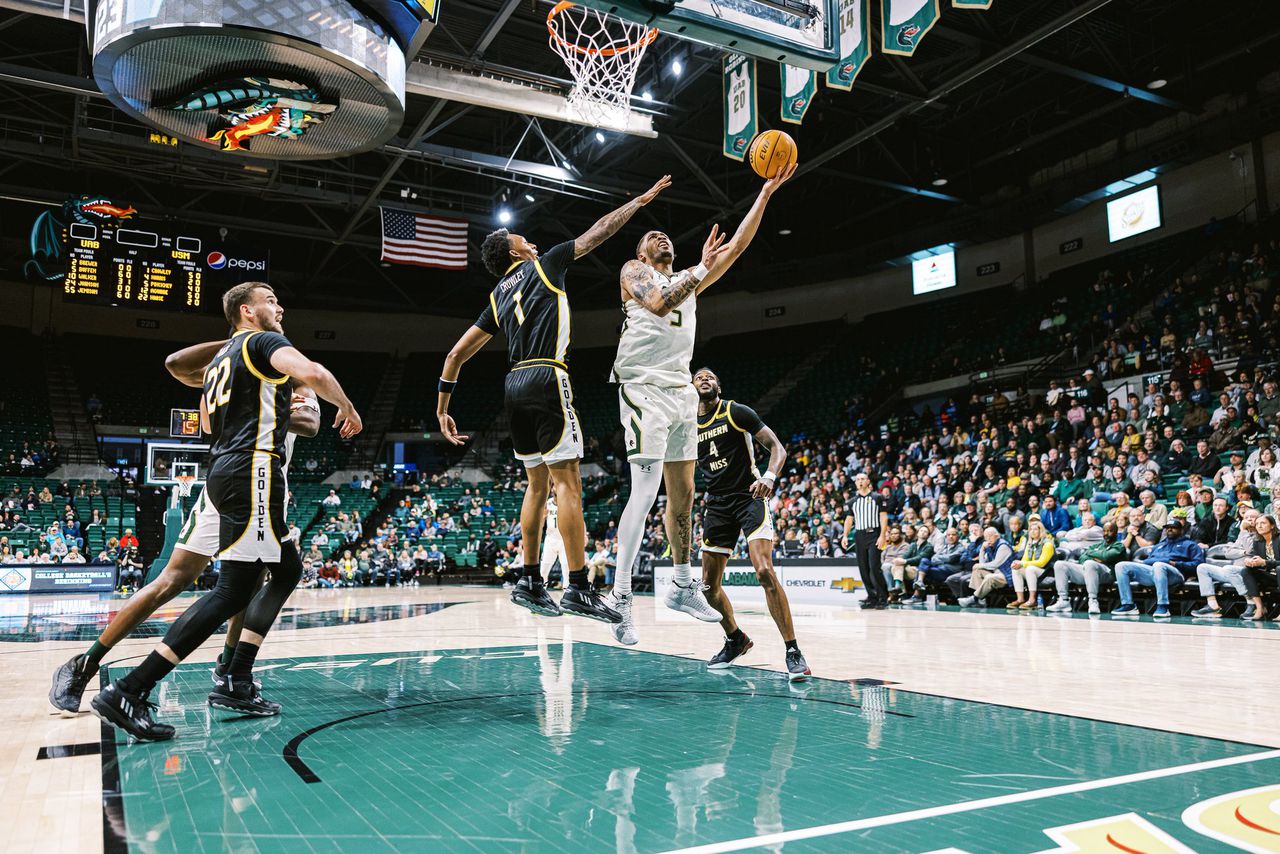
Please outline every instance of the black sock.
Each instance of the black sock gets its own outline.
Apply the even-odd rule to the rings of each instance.
[[[92,646],[85,655],[85,660],[84,664],[85,668],[98,666],[105,655],[109,652],[111,648],[102,644],[100,640],[94,642]]]
[[[260,646],[241,641],[236,647],[234,655],[225,670],[227,675],[242,679],[248,679],[251,675],[252,669]]]
[[[727,635],[727,639],[736,643],[745,639],[745,635],[740,628],[736,628],[733,632]]]
[[[572,589],[581,590],[587,590],[589,587],[588,572],[584,567],[583,569],[571,571],[569,573],[569,585]]]
[[[124,677],[119,680],[120,687],[129,693],[136,694],[148,692],[162,679],[174,669],[175,665],[156,651],[152,651],[143,662]]]
[[[591,586],[594,591],[599,592],[603,589],[604,585],[604,581],[603,576],[598,576],[595,580],[591,582]]]
[[[784,641],[786,650],[790,652],[791,651],[798,652],[800,651],[796,640],[793,639],[785,642]]]
[[[521,571],[521,576],[529,578],[532,583],[544,583],[539,564],[530,565],[526,564]]]

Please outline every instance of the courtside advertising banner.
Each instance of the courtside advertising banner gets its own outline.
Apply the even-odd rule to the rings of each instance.
[[[93,565],[74,564],[70,565],[0,565],[0,593],[56,593],[112,592],[116,587],[117,570],[114,565]]]
[[[856,78],[871,54],[870,24],[870,5],[873,0],[841,0],[839,22],[841,60],[826,73],[825,82],[827,87],[850,91]]]
[[[756,83],[757,67],[755,59],[736,54],[729,54],[722,61],[725,131],[723,152],[726,157],[739,161],[744,160],[751,142],[757,134],[758,124]]]
[[[853,608],[866,596],[856,562],[839,558],[782,560],[775,563],[775,571],[792,605],[815,605]],[[722,585],[734,606],[766,606],[766,598],[755,571],[748,560],[729,560]],[[672,582],[674,570],[669,560],[658,562],[653,566],[656,618],[660,623],[691,619],[687,615],[667,609],[664,600]],[[695,577],[701,577],[701,568],[695,563],[693,571]]]

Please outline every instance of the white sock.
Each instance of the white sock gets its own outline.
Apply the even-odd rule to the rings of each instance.
[[[688,587],[692,581],[691,574],[691,565],[687,563],[685,564],[674,564],[674,582],[683,587]]]
[[[620,519],[618,527],[618,554],[613,591],[618,597],[631,594],[631,578],[633,565],[643,540],[647,517],[655,502],[662,482],[662,466],[656,463],[646,466],[631,464],[631,493]]]

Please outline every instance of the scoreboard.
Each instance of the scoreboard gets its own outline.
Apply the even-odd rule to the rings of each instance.
[[[63,287],[65,301],[191,311],[219,307],[220,296],[227,288],[246,280],[268,281],[268,252],[228,246],[218,237],[192,229],[166,230],[161,226],[137,222],[105,223],[72,223],[63,232],[67,266]]]

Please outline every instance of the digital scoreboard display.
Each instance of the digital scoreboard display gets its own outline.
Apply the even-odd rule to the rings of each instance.
[[[200,419],[200,411],[196,409],[188,409],[172,408],[171,413],[171,423],[170,434],[171,438],[200,438],[202,434]]]
[[[66,277],[63,282],[64,301],[191,311],[220,309],[220,295],[231,286],[249,280],[268,281],[268,253],[264,250],[250,250],[228,246],[215,235],[183,227],[130,221],[117,223],[71,223],[63,233],[67,259]]]

